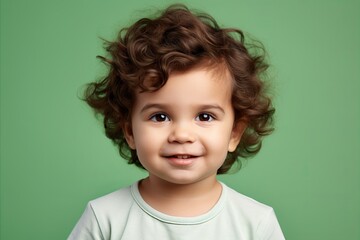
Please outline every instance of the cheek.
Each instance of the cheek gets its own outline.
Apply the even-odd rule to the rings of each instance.
[[[142,138],[141,139],[137,139],[136,144],[136,153],[140,162],[146,168],[144,169],[148,169],[149,162],[152,162],[148,159],[152,159],[155,153],[155,151],[152,145],[152,142],[150,141],[144,141],[147,139]]]
[[[159,132],[153,129],[149,129],[145,127],[141,127],[139,126],[135,128],[134,129],[134,140],[137,153],[139,158],[145,157],[149,155],[153,154],[159,151],[159,149],[163,141]]]
[[[230,139],[230,134],[228,131],[224,130],[222,131],[211,133],[212,132],[207,133],[205,137],[206,137],[207,140],[205,141],[206,147],[208,150],[209,151],[220,156],[220,155],[226,157],[228,151]]]

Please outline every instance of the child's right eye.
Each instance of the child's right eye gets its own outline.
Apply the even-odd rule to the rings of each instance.
[[[168,116],[164,114],[160,113],[156,114],[155,114],[151,116],[150,120],[156,122],[161,122],[168,121],[170,120]]]

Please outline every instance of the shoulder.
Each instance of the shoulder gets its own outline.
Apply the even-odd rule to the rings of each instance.
[[[90,208],[98,223],[101,229],[111,229],[113,225],[121,226],[126,225],[126,220],[132,210],[137,207],[137,205],[133,198],[131,188],[137,184],[136,182],[131,186],[125,187],[103,196],[93,200],[89,201],[87,208]]]
[[[283,235],[281,230],[273,208],[249,197],[244,195],[225,185],[225,189],[227,194],[226,213],[227,211],[228,216],[233,222],[240,223],[246,230],[251,235],[257,236],[261,239],[284,239]]]
[[[137,205],[132,196],[131,191],[131,186],[123,188],[101,197],[93,200],[89,202],[88,206],[91,210],[100,228],[102,233],[105,238],[110,235],[115,236],[121,236],[123,230],[126,226],[127,220],[135,208],[135,213],[137,213]]]
[[[241,216],[245,218],[251,222],[258,222],[266,219],[268,215],[274,213],[273,208],[269,206],[254,199],[244,195],[229,187],[225,186],[228,201],[226,206],[228,210]]]
[[[84,212],[71,233],[68,239],[70,240],[74,239],[78,240],[93,239],[108,239],[110,235],[121,236],[122,226],[126,225],[126,221],[129,210],[133,204],[130,187],[126,187],[118,190],[106,195],[93,200],[89,202]],[[115,229],[114,226],[118,226]]]
[[[133,204],[133,199],[131,193],[130,186],[128,187],[122,188],[103,196],[96,199],[90,201],[89,204],[95,212],[104,213],[110,211],[110,212],[119,211],[132,204]]]
[[[260,214],[264,212],[271,211],[272,209],[271,207],[258,201],[254,199],[244,195],[229,187],[224,184],[224,187],[227,193],[228,199],[228,204],[236,206],[245,211],[250,211],[254,213],[258,213]]]

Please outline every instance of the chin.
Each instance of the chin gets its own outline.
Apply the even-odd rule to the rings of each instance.
[[[198,177],[186,177],[182,176],[177,178],[176,177],[163,179],[165,181],[169,182],[170,184],[179,185],[188,185],[198,183],[205,180],[209,180],[212,178],[206,177],[202,177],[204,178]]]

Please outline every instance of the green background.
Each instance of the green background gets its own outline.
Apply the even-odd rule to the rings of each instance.
[[[105,136],[100,122],[95,119],[91,111],[78,97],[84,84],[99,78],[105,71],[104,67],[94,56],[103,54],[101,37],[113,39],[120,27],[128,25],[136,19],[172,2],[170,1],[88,1],[84,0],[50,1],[24,1],[1,0],[1,156],[1,239],[65,239],[77,221],[89,200],[128,185],[146,174],[118,158],[117,150]],[[212,14],[221,25],[241,28],[264,43],[270,56],[276,108],[276,132],[265,140],[262,151],[247,163],[244,169],[235,174],[223,176],[221,180],[241,192],[274,207],[287,239],[296,240],[327,239],[360,239],[360,8],[359,1],[341,0],[335,1],[236,0],[211,1],[191,0],[182,2]]]

